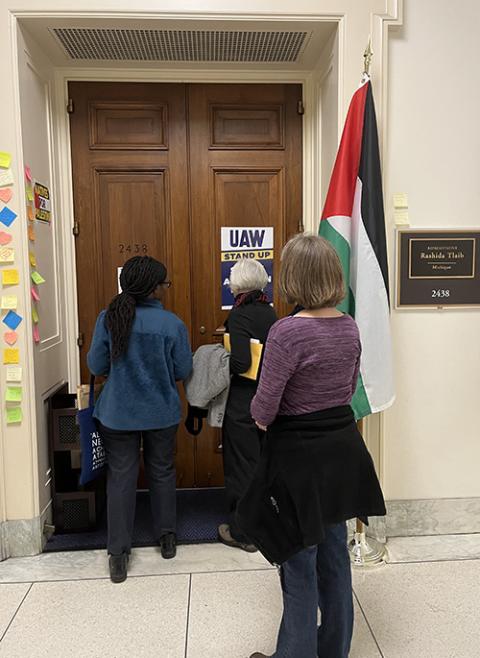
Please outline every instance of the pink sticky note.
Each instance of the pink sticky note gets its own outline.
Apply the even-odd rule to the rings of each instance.
[[[39,329],[37,324],[36,323],[33,327],[33,336],[35,343],[39,343],[40,341],[40,336]]]
[[[40,297],[35,287],[33,286],[32,285],[31,292],[32,297],[36,302],[40,301]]]
[[[25,176],[28,181],[32,181],[32,177],[31,170],[29,166],[25,166]]]
[[[13,196],[13,192],[12,188],[0,188],[0,199],[3,203],[7,204],[12,198]]]
[[[4,232],[0,232],[0,245],[3,246],[7,245],[8,244],[12,241],[12,235]]]
[[[5,332],[4,337],[6,343],[11,346],[15,344],[16,343],[18,338],[18,334],[14,331],[8,331],[10,332]]]

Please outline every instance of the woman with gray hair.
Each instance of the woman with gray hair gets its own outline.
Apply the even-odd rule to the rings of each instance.
[[[256,550],[248,538],[238,527],[235,521],[235,516],[238,503],[247,490],[260,457],[261,432],[257,427],[250,414],[250,404],[256,392],[260,367],[254,354],[261,352],[271,326],[276,322],[277,317],[264,292],[268,282],[268,274],[261,263],[253,259],[243,258],[233,266],[230,276],[230,288],[235,298],[235,303],[226,322],[226,347],[231,350],[230,369],[232,375],[230,391],[223,424],[223,453],[226,495],[230,514],[230,523],[220,525],[218,532],[220,541],[229,546],[240,548],[250,553]]]

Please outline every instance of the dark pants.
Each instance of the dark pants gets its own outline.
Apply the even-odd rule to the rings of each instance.
[[[119,555],[124,552],[130,553],[135,515],[137,482],[139,469],[141,439],[143,439],[144,462],[150,490],[150,497],[155,539],[159,540],[163,535],[176,530],[176,476],[174,460],[175,439],[177,426],[156,430],[142,431],[117,431],[101,426],[101,433],[106,452],[107,466],[108,554]]]
[[[238,503],[247,491],[260,458],[261,434],[250,415],[250,404],[255,392],[255,387],[248,384],[243,385],[239,384],[231,387],[223,424],[223,452],[225,487],[228,507],[230,514],[230,532],[235,540],[245,543],[250,543],[248,538],[241,531],[236,524],[235,515]]]
[[[298,553],[281,566],[281,575],[284,609],[276,650],[273,658],[348,658],[353,629],[353,604],[350,560],[347,547],[347,537],[346,524],[327,527],[325,541],[321,544],[304,550]],[[317,628],[318,608],[321,612],[321,626]]]

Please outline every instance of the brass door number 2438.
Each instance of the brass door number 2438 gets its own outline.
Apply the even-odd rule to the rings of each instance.
[[[119,253],[122,254],[126,253],[129,254],[148,254],[148,245],[144,243],[145,244],[129,244],[119,243]]]

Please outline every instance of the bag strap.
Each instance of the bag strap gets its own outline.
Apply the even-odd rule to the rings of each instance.
[[[94,396],[95,388],[94,390],[95,382],[95,375],[92,374],[90,378],[89,402],[89,407],[93,407],[95,403]]]

